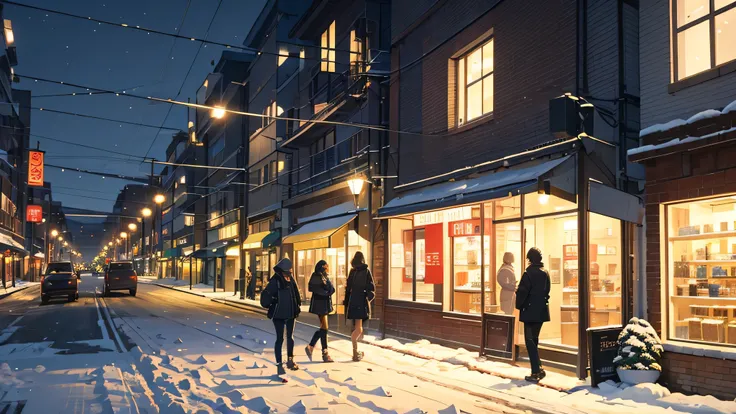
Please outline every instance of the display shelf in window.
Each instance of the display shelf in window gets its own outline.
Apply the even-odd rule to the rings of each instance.
[[[688,241],[697,240],[718,239],[723,238],[736,237],[736,231],[726,231],[722,232],[717,232],[694,234],[671,236],[669,238],[670,241]]]

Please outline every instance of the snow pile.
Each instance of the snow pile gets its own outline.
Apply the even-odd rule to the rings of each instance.
[[[673,146],[675,145],[688,143],[711,138],[715,137],[722,134],[730,133],[736,131],[736,127],[732,127],[732,128],[725,130],[715,132],[701,136],[695,137],[688,136],[688,137],[681,139],[677,138],[664,143],[647,145],[641,146],[636,148],[630,149],[627,152],[628,155],[633,155],[657,149],[661,149]]]
[[[721,111],[713,109],[707,109],[696,114],[692,116],[687,120],[687,124],[691,124],[707,119],[717,117],[721,115]]]
[[[681,119],[675,119],[668,122],[661,124],[656,124],[646,128],[642,129],[639,134],[640,138],[651,134],[666,131],[686,124],[686,121]]]

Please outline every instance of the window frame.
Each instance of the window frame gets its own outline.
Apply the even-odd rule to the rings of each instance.
[[[465,48],[459,55],[454,58],[455,72],[455,126],[459,128],[468,125],[494,113],[495,107],[495,36],[491,35],[483,37]],[[481,114],[473,119],[468,119],[468,91],[470,87],[480,83],[481,85]],[[469,69],[468,59],[472,54],[480,49],[481,52],[481,68],[480,77],[469,84],[467,81]],[[482,108],[483,102],[483,81],[489,77],[493,77],[492,86],[494,90],[492,106],[491,111],[484,113]],[[489,73],[483,75],[483,48],[490,43],[493,43],[492,48],[494,58],[492,67]],[[462,105],[462,114],[464,119],[461,124],[460,117],[460,109]],[[463,102],[460,102],[461,98],[461,88],[463,89]],[[462,77],[460,76],[461,70],[461,65],[463,69]],[[461,87],[460,82],[461,78],[464,85]]]
[[[671,28],[671,42],[672,46],[671,50],[672,58],[672,77],[671,79],[673,83],[699,75],[723,65],[736,61],[735,59],[716,65],[716,37],[715,20],[717,16],[736,8],[736,0],[732,3],[715,10],[715,0],[708,0],[709,10],[705,15],[679,27],[677,21],[678,11],[677,7],[678,0],[670,0],[671,10],[670,20]],[[710,62],[709,68],[686,77],[679,77],[679,66],[678,35],[704,22],[709,22],[709,40]]]
[[[333,73],[336,72],[336,22],[334,19],[321,34],[320,37],[320,71]]]

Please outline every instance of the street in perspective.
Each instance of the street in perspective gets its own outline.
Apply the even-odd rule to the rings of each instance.
[[[376,0],[0,0],[0,268],[0,414],[101,413],[508,413],[583,414],[628,413],[736,413],[736,25],[736,0],[447,0],[426,1]]]

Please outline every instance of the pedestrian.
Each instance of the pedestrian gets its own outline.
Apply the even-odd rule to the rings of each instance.
[[[531,364],[531,375],[524,378],[530,382],[538,382],[546,376],[546,372],[542,368],[538,348],[540,331],[544,322],[550,321],[549,298],[551,283],[548,272],[544,268],[541,250],[533,246],[527,253],[529,265],[523,275],[516,293],[516,308],[520,310],[520,321],[524,323],[524,334],[527,350]]]
[[[255,299],[256,277],[248,267],[246,271],[248,279],[247,296],[250,299],[255,300]]]
[[[352,268],[347,279],[344,303],[346,311],[346,319],[353,321],[354,327],[351,336],[353,348],[353,361],[357,362],[363,359],[364,353],[358,351],[358,341],[363,337],[363,324],[369,320],[371,315],[371,303],[375,297],[375,284],[362,252],[357,251],[351,261]]]
[[[332,296],[336,291],[329,277],[329,266],[326,261],[320,260],[316,265],[308,284],[308,289],[312,294],[309,312],[318,316],[320,323],[320,329],[315,332],[310,342],[305,349],[308,358],[312,361],[313,350],[319,340],[321,343],[323,362],[334,362],[330,356],[328,350],[327,336],[328,334],[328,315],[334,311],[333,307]]]
[[[282,362],[282,349],[285,332],[287,343],[287,368],[298,371],[299,367],[294,361],[294,343],[293,332],[295,324],[295,319],[299,316],[301,303],[300,293],[295,279],[292,274],[292,262],[287,258],[282,258],[274,268],[274,273],[260,297],[261,306],[268,309],[268,318],[272,320],[276,331],[276,339],[274,347],[278,375],[284,375],[285,371]]]
[[[503,254],[503,265],[498,269],[497,278],[498,283],[501,287],[500,297],[501,309],[505,314],[509,315],[513,314],[515,305],[515,292],[517,287],[516,284],[517,282],[513,265],[514,261],[514,255],[510,251]]]

